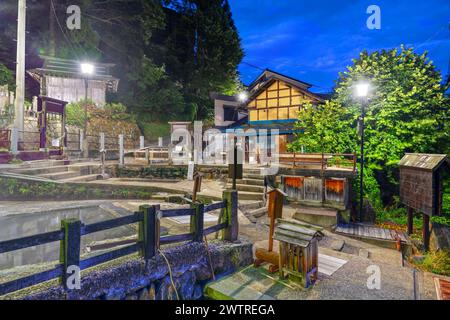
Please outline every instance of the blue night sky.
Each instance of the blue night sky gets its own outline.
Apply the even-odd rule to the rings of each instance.
[[[330,91],[340,71],[344,71],[347,65],[351,65],[351,59],[358,57],[360,51],[365,49],[371,51],[396,47],[402,44],[416,48],[416,52],[420,53],[427,50],[431,59],[443,74],[447,75],[450,56],[450,31],[448,25],[450,21],[450,0],[429,0],[425,1],[405,0],[286,0],[279,1],[271,0],[229,0],[245,53],[244,61],[239,68],[243,82],[248,85],[261,71],[253,66],[270,69],[316,85],[311,91],[322,92]],[[365,24],[369,16],[365,11],[369,5],[378,5],[381,10],[381,30],[369,30]]]

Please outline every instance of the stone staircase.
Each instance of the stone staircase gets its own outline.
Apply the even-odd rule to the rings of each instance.
[[[101,163],[81,159],[79,160],[49,160],[33,161],[27,162],[14,169],[8,170],[8,173],[25,176],[31,176],[35,178],[41,178],[47,180],[51,180],[63,182],[85,182],[97,180],[99,175],[101,174]]]
[[[238,205],[239,209],[247,218],[250,222],[255,223],[266,223],[266,219],[268,215],[267,206],[266,206],[264,201],[240,201]]]
[[[264,177],[259,169],[244,169],[243,175],[243,179],[236,180],[236,187],[239,192],[239,200],[253,200],[264,201],[264,193],[265,189],[264,184]],[[232,179],[228,179],[227,189],[232,187]]]

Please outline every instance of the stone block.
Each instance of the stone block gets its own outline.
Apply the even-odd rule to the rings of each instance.
[[[331,248],[336,251],[342,251],[343,248],[345,244],[345,241],[343,240],[334,240],[331,244]]]

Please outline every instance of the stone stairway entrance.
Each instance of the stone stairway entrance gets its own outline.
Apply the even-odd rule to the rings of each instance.
[[[239,192],[239,200],[248,200],[263,201],[265,189],[264,184],[264,177],[259,169],[244,168],[243,179],[236,180],[236,187]],[[232,179],[228,179],[227,189],[232,187]]]
[[[25,163],[18,168],[9,170],[9,173],[25,176],[30,176],[43,179],[64,182],[84,182],[96,180],[101,173],[101,164],[97,162],[86,160],[45,160],[41,161],[32,161]]]

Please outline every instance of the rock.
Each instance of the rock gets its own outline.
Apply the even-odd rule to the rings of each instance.
[[[343,248],[345,244],[345,241],[343,240],[334,240],[331,244],[331,248],[336,251],[342,251]]]
[[[416,255],[412,256],[413,263],[414,262],[419,264],[423,263],[423,262],[425,258],[423,255]]]
[[[360,257],[368,259],[370,254],[370,252],[366,249],[360,249],[359,251],[359,255]]]

